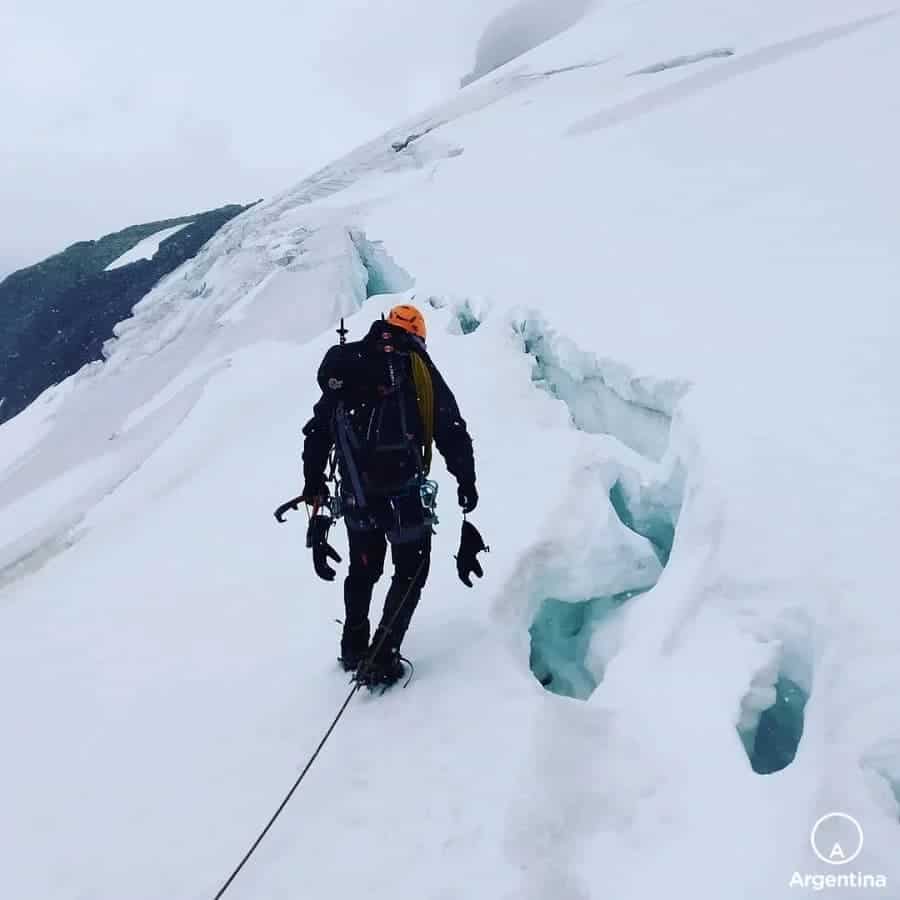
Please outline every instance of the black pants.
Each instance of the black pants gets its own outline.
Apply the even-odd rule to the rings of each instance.
[[[410,503],[398,505],[404,515],[389,513],[394,503],[377,510],[375,521],[364,522],[352,514],[346,516],[349,546],[349,571],[344,583],[345,618],[342,652],[361,652],[369,637],[369,613],[375,584],[382,576],[389,539],[394,569],[377,632],[372,641],[374,646],[386,631],[387,637],[382,645],[382,654],[399,649],[408,629],[429,572],[431,548],[431,527]],[[418,514],[419,522],[414,521]]]

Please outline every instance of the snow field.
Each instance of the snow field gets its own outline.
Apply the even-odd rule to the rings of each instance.
[[[813,822],[835,808],[857,816],[867,833],[860,869],[889,877],[885,898],[896,895],[900,728],[896,714],[900,620],[892,601],[900,426],[889,397],[896,380],[896,130],[885,114],[883,84],[893,83],[899,23],[877,3],[719,6],[708,3],[608,4],[561,35],[226,226],[197,258],[164,281],[117,330],[105,364],[79,374],[0,430],[1,705],[12,736],[0,752],[7,806],[17,814],[0,826],[9,854],[0,893],[24,899],[210,897],[277,804],[348,690],[335,664],[341,587],[315,581],[303,544],[303,516],[276,528],[270,510],[299,489],[299,430],[315,399],[313,373],[342,315],[354,337],[394,301],[415,301],[427,314],[430,350],[456,394],[474,437],[482,502],[473,517],[490,546],[484,579],[470,592],[455,579],[455,489],[438,464],[440,522],[431,577],[404,650],[417,663],[414,684],[380,698],[359,697],[292,804],[231,891],[235,898],[333,895],[650,900],[666,897],[793,898],[792,872],[825,872],[808,845]]]

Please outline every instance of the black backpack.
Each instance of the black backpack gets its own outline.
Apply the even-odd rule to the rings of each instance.
[[[358,503],[366,498],[399,494],[419,484],[430,469],[434,422],[433,385],[423,346],[413,337],[382,322],[376,322],[364,340],[332,347],[320,367],[318,381],[324,393],[336,401],[332,427],[342,473],[349,481]]]

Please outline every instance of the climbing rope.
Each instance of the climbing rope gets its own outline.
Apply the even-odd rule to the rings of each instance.
[[[353,698],[362,686],[362,682],[355,675],[353,686],[316,748],[286,795],[258,836],[212,900],[220,900],[254,853],[289,802],[324,747]],[[386,640],[399,614],[405,605],[424,567],[427,558],[423,553],[423,558],[404,595],[384,629],[380,639],[361,665],[358,671],[364,671],[369,667]]]
[[[315,761],[355,694],[360,689],[360,684],[356,683],[351,690],[331,724],[295,782],[259,835],[229,877],[215,896],[214,900],[220,900],[253,854],[282,812],[299,786],[305,776]]]

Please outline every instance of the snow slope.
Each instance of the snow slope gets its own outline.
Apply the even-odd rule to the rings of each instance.
[[[889,112],[900,20],[884,2],[633,3],[609,2],[554,39],[227,225],[196,258],[164,280],[118,328],[104,364],[86,368],[0,429],[0,706],[4,711],[1,895],[29,900],[211,898],[287,790],[348,691],[335,665],[341,588],[316,581],[303,545],[303,516],[276,527],[270,510],[299,489],[299,429],[316,398],[313,373],[342,315],[354,336],[400,297],[427,312],[430,349],[456,394],[474,436],[482,502],[473,517],[492,548],[476,591],[458,585],[452,555],[459,530],[452,483],[443,472],[433,574],[403,650],[417,663],[413,685],[378,699],[358,696],[292,803],[227,896],[238,898],[352,897],[507,898],[792,898],[794,873],[883,875],[866,896],[898,897],[900,618],[893,600],[900,424],[889,392],[898,384],[898,131]],[[863,853],[844,869],[820,863],[809,844],[812,824],[832,810],[855,816],[866,831]],[[858,896],[860,890],[821,883],[831,896]]]
[[[183,224],[164,229],[146,237],[107,266],[105,270],[107,271],[121,267],[142,259],[152,259],[159,249],[161,243],[165,240],[192,223],[188,222]]]

